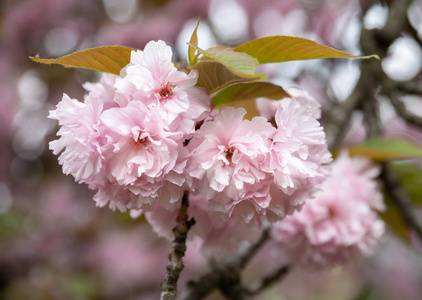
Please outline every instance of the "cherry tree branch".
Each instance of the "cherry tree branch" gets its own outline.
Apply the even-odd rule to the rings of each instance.
[[[243,269],[250,261],[258,251],[270,238],[270,234],[271,228],[269,224],[265,224],[263,229],[262,234],[259,240],[245,248],[240,250],[238,255],[237,256],[239,266]]]
[[[402,31],[406,30],[411,27],[408,20],[407,13],[409,6],[414,0],[396,0],[391,3],[389,9],[389,15],[385,25],[382,29],[376,30],[377,32],[376,36],[379,44],[390,45],[399,35]],[[388,47],[383,47],[386,49]]]
[[[278,281],[282,278],[289,272],[290,268],[288,265],[286,266],[282,266],[266,276],[262,279],[262,280],[255,288],[247,290],[248,295],[256,295],[260,293],[271,285]]]
[[[398,83],[398,84],[397,88],[402,91],[408,94],[410,94],[422,96],[422,87],[419,80],[415,80],[413,81],[404,82]]]
[[[336,149],[339,145],[344,131],[346,127],[349,122],[352,112],[358,107],[363,98],[363,89],[360,88],[364,73],[362,72],[361,76],[358,82],[357,86],[346,100],[332,111],[327,122],[324,128],[327,138],[328,148],[332,151]]]
[[[372,101],[368,99],[380,83],[384,88],[387,81],[391,81],[383,71],[380,62],[372,59],[367,61],[362,61],[361,76],[353,91],[346,101],[333,110],[327,123],[324,127],[327,137],[329,149],[333,150],[337,148],[349,121],[352,112],[357,108],[365,101]],[[407,18],[407,10],[412,0],[397,0],[390,5],[389,12],[389,16],[384,27],[380,29],[374,29],[370,30],[363,28],[361,32],[360,43],[364,55],[378,54],[382,57],[385,55],[389,46],[399,35],[403,31],[411,27]],[[421,91],[420,87],[415,89]],[[414,84],[412,89],[415,90]]]
[[[422,88],[419,82],[415,81],[403,82],[398,82],[388,78],[384,73],[384,77],[381,83],[382,88],[382,92],[388,97],[396,112],[396,113],[408,123],[422,128],[422,118],[409,112],[403,102],[399,99],[400,95],[404,95],[406,94],[422,96]]]
[[[202,299],[218,287],[223,295],[231,299],[247,299],[260,292],[270,284],[280,279],[288,272],[289,268],[285,265],[267,276],[253,289],[243,288],[241,282],[241,271],[269,237],[269,231],[267,228],[258,242],[232,256],[214,264],[209,272],[195,281],[190,282],[182,298],[185,300]],[[361,76],[355,88],[346,101],[340,104],[333,110],[325,128],[330,149],[334,150],[340,142],[344,131],[348,123],[352,112],[356,109],[364,109],[367,120],[376,117],[375,94],[384,84],[388,78],[382,69],[379,61],[374,60],[362,61]],[[388,48],[401,32],[409,27],[407,16],[407,9],[412,0],[399,0],[391,3],[389,10],[390,13],[384,28],[369,30],[362,28],[360,44],[364,55],[377,54],[384,57]],[[386,183],[387,191],[396,198],[395,202],[410,226],[421,233],[419,223],[414,215],[409,198],[386,167],[381,177]],[[371,134],[377,133],[379,128],[375,118],[375,122],[368,122]]]
[[[197,300],[202,299],[214,290],[218,288],[228,299],[239,300],[246,300],[250,298],[248,291],[241,285],[241,273],[248,263],[265,243],[270,237],[270,227],[266,226],[263,230],[263,233],[258,241],[240,250],[236,253],[219,262],[213,262],[212,268],[208,273],[196,280],[188,283],[188,287],[185,293],[182,297],[183,300]]]
[[[186,250],[186,240],[189,229],[195,224],[195,220],[193,218],[188,220],[187,210],[189,205],[188,192],[185,192],[182,199],[182,203],[176,220],[178,224],[173,229],[174,239],[172,242],[172,249],[168,257],[169,261],[166,268],[165,278],[162,284],[161,300],[172,300],[176,299],[177,291],[177,282],[181,272],[184,267],[182,259]]]
[[[398,114],[409,123],[419,126],[422,126],[422,119],[409,113],[402,102],[397,98],[398,92],[404,92],[412,94],[422,95],[422,89],[419,83],[413,82],[399,83],[389,78],[383,71],[379,62],[375,61],[362,62],[362,69],[361,76],[354,90],[347,100],[336,110],[333,110],[331,119],[326,128],[327,136],[330,149],[336,149],[348,119],[348,115],[356,108],[361,105],[365,113],[365,120],[368,126],[368,135],[379,135],[381,130],[380,122],[377,114],[375,94],[378,87],[381,87],[380,92],[388,96],[392,104],[395,108]],[[411,27],[408,21],[407,10],[412,0],[400,0],[392,2],[389,9],[390,13],[385,26],[381,29],[366,30],[364,27],[361,32],[360,44],[364,55],[374,54],[375,53],[384,56],[389,46],[399,35],[403,31]],[[383,182],[385,190],[395,205],[399,210],[406,224],[414,230],[422,240],[422,222],[415,213],[415,208],[411,199],[401,185],[397,176],[389,163],[382,163],[383,170],[380,176]]]
[[[419,117],[409,112],[406,108],[403,102],[399,99],[397,95],[392,93],[389,93],[389,98],[391,103],[394,107],[398,115],[401,117],[408,123],[422,128],[422,118]]]
[[[422,224],[415,212],[415,207],[411,199],[407,193],[403,188],[398,177],[392,168],[390,162],[384,162],[382,165],[382,170],[380,177],[384,184],[384,189],[394,204],[398,209],[405,223],[415,231],[422,240]],[[400,84],[388,78],[380,68],[374,75],[381,79],[380,81],[382,88],[382,92],[389,97],[391,102],[401,116],[400,111],[404,114],[408,114],[403,104],[399,100],[395,98],[394,91]],[[369,135],[379,135],[381,130],[380,122],[375,105],[375,99],[373,98],[368,100],[364,106]],[[404,2],[409,3],[409,0]],[[401,9],[402,13],[405,12]]]

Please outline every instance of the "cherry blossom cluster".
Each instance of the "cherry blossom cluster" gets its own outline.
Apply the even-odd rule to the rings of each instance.
[[[327,149],[324,131],[317,120],[320,114],[319,105],[308,95],[296,89],[288,90],[291,97],[270,104],[274,114],[270,117],[257,116],[250,120],[244,119],[245,109],[225,106],[218,109],[211,109],[210,101],[205,89],[197,86],[198,74],[195,69],[187,73],[178,70],[172,62],[172,49],[161,41],[148,43],[143,51],[132,51],[130,63],[121,71],[120,76],[104,75],[98,83],[88,83],[84,85],[88,93],[82,102],[64,95],[62,100],[50,114],[50,118],[58,120],[60,127],[58,133],[59,139],[51,142],[50,147],[58,157],[64,173],[73,175],[77,182],[86,184],[97,192],[94,198],[98,206],[106,206],[123,211],[130,209],[134,214],[145,213],[151,224],[161,224],[160,220],[166,221],[166,213],[173,213],[179,208],[183,192],[190,191],[192,214],[198,214],[196,228],[203,228],[201,237],[212,237],[225,226],[236,228],[237,224],[247,224],[258,228],[263,220],[278,221],[302,207],[306,199],[311,198],[327,175],[331,155]]]
[[[322,190],[318,192],[315,198],[308,201],[303,207],[302,211],[287,217],[282,221],[274,224],[273,235],[276,242],[277,252],[286,254],[289,259],[307,268],[318,268],[328,265],[343,264],[361,256],[370,254],[384,231],[384,224],[378,217],[374,210],[381,211],[385,209],[381,192],[375,179],[379,174],[379,168],[371,163],[369,159],[362,157],[349,157],[346,153],[342,153],[332,164],[332,174],[322,185]]]

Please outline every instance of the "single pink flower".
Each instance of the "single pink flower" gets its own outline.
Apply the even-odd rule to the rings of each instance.
[[[186,176],[186,162],[190,155],[183,143],[194,134],[196,123],[206,117],[210,108],[208,97],[203,89],[195,86],[197,79],[197,72],[185,73],[177,70],[171,61],[172,51],[163,41],[149,43],[144,51],[132,52],[131,63],[121,71],[122,77],[111,75],[103,75],[98,83],[87,83],[83,85],[88,92],[83,103],[65,96],[55,110],[51,112],[50,117],[58,120],[61,127],[58,134],[60,138],[49,145],[56,155],[62,151],[59,160],[65,173],[73,175],[77,181],[87,183],[91,189],[99,189],[94,199],[99,206],[109,205],[113,209],[124,211],[128,208],[148,210],[156,200],[166,209],[172,210],[178,206],[186,183],[190,185],[192,180]]]
[[[305,91],[301,89],[294,87],[289,87],[286,91],[291,97],[293,99],[298,102],[302,105],[306,105],[307,109],[310,111],[313,118],[318,119],[321,117],[321,106],[319,102]],[[283,101],[289,98],[284,98],[280,100],[273,100],[266,98],[260,97],[255,99],[255,104],[257,109],[261,116],[265,117],[270,121],[274,120],[280,101]]]
[[[380,169],[370,164],[369,160],[360,157],[350,158],[345,154],[343,154],[332,163],[332,175],[322,184],[323,190],[313,199],[307,201],[301,212],[287,217],[283,220],[274,224],[273,235],[278,249],[285,252],[291,259],[305,267],[314,268],[341,263],[346,263],[352,259],[371,252],[384,231],[384,224],[372,209],[383,209],[382,196],[375,181]]]
[[[61,153],[59,157],[59,162],[63,167],[63,173],[74,175],[76,182],[81,182],[90,183],[101,169],[103,154],[101,149],[102,145],[101,127],[102,125],[99,117],[103,109],[103,102],[95,95],[88,95],[83,103],[75,99],[71,99],[68,95],[64,94],[61,102],[58,103],[55,110],[50,111],[49,118],[58,120],[61,127],[56,135],[61,137],[57,140],[50,142],[49,146],[55,155]]]
[[[264,208],[268,205],[270,200],[268,192],[270,177],[266,172],[262,171],[262,165],[269,150],[270,141],[268,137],[275,130],[265,118],[256,117],[251,121],[242,119],[246,112],[243,108],[222,107],[213,121],[205,122],[195,134],[188,147],[193,155],[188,162],[189,175],[194,178],[194,184],[199,193],[206,196],[212,202],[213,210],[226,212],[230,215],[236,205],[243,201],[252,201],[253,205]]]
[[[203,88],[195,86],[198,76],[196,70],[192,70],[187,74],[177,69],[172,62],[172,49],[162,41],[155,42],[151,41],[145,46],[144,51],[133,51],[131,57],[131,63],[122,71],[122,78],[117,81],[115,86],[118,93],[116,100],[122,107],[127,105],[130,101],[137,100],[142,101],[148,109],[158,111],[164,121],[170,128],[173,131],[177,130],[186,133],[193,133],[196,121],[200,121],[200,117],[210,109],[210,105],[208,97]]]
[[[92,82],[87,82],[83,84],[84,89],[90,93],[88,94],[93,94],[99,98],[103,104],[103,109],[106,110],[110,108],[118,106],[114,99],[116,95],[114,85],[118,77],[114,75],[106,73],[103,73],[100,78],[99,82],[91,83]]]
[[[328,165],[331,161],[331,155],[327,148],[325,134],[322,127],[315,118],[319,113],[319,105],[313,100],[301,96],[280,100],[274,118],[277,129],[271,139],[270,152],[262,169],[273,174],[273,185],[270,190],[273,199],[268,210],[268,219],[273,222],[282,218],[287,214],[292,214],[295,210],[299,210],[306,200],[311,197],[319,188],[329,171]]]
[[[105,136],[108,145],[104,147],[104,155],[107,166],[106,177],[110,184],[119,186],[110,190],[127,190],[137,196],[135,202],[129,202],[125,203],[128,208],[141,208],[143,203],[150,204],[160,195],[159,190],[163,188],[167,181],[180,187],[184,182],[183,168],[189,155],[184,147],[181,140],[174,139],[172,134],[164,130],[163,122],[157,111],[149,111],[141,101],[133,101],[123,108],[118,107],[107,110],[101,115],[101,119],[105,126]],[[164,203],[174,201],[170,194],[165,199],[161,199]]]

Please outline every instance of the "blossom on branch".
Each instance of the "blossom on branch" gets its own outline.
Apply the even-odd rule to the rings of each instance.
[[[132,101],[127,107],[110,109],[104,112],[101,117],[106,129],[104,136],[107,140],[108,147],[105,151],[105,158],[107,162],[108,170],[106,176],[109,182],[124,187],[132,193],[139,196],[137,203],[127,203],[128,208],[139,208],[143,203],[150,204],[160,195],[159,191],[167,180],[181,187],[184,182],[183,169],[186,163],[187,151],[178,144],[182,141],[173,138],[171,133],[164,131],[164,126],[160,117],[156,111],[149,111],[140,101]],[[176,199],[170,198],[163,199],[162,203],[175,203],[181,195],[177,193]]]
[[[243,219],[239,218],[234,214],[228,219],[225,212],[220,215],[210,209],[210,202],[205,195],[190,195],[189,216],[197,221],[194,226],[189,230],[188,240],[195,240],[200,246],[202,252],[213,256],[224,255],[230,252],[234,252],[242,241],[254,241],[258,239],[261,233],[260,228],[251,224],[245,223]],[[173,238],[172,230],[178,214],[178,208],[172,211],[165,209],[160,205],[154,204],[151,210],[144,213],[146,219],[156,234],[169,240]],[[134,210],[136,211],[131,211],[131,216],[135,218],[139,216],[143,212]]]
[[[344,153],[332,163],[332,174],[322,185],[322,191],[316,195],[315,199],[307,201],[301,212],[288,217],[274,225],[273,233],[277,249],[284,252],[294,261],[307,268],[317,268],[329,265],[346,263],[359,256],[369,254],[384,231],[384,223],[379,219],[373,209],[383,210],[384,206],[381,193],[375,180],[380,170],[367,159],[362,157],[349,157]]]
[[[276,215],[280,218],[287,214],[291,214],[296,210],[300,209],[304,203],[306,198],[311,198],[312,194],[320,188],[320,184],[325,178],[329,171],[328,165],[331,161],[331,155],[327,148],[325,134],[322,127],[315,117],[320,114],[319,105],[305,97],[293,97],[279,101],[279,105],[275,114],[275,122],[278,129],[272,137],[271,153],[268,157],[264,169],[274,174],[274,185],[284,193],[277,192],[273,189],[274,198],[281,200],[283,197],[284,208],[280,210],[279,206],[273,205],[279,209],[271,209],[272,215],[270,220],[274,221]]]

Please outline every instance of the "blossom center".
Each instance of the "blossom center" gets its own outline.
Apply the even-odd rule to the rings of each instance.
[[[233,154],[236,149],[235,147],[231,147],[227,146],[224,152],[226,153],[226,158],[230,163],[231,165],[232,163],[232,158]]]
[[[136,140],[132,139],[134,140],[131,139],[129,143],[134,149],[139,149],[147,145],[148,145],[149,141],[147,136],[143,138],[140,138],[142,131],[139,134],[137,139]]]
[[[165,85],[161,84],[161,87],[159,91],[159,94],[162,100],[169,98],[171,96],[174,85],[170,84],[170,82],[167,82]]]
[[[338,215],[336,209],[334,207],[330,206],[328,208],[328,214],[327,219],[332,219],[334,218]]]

